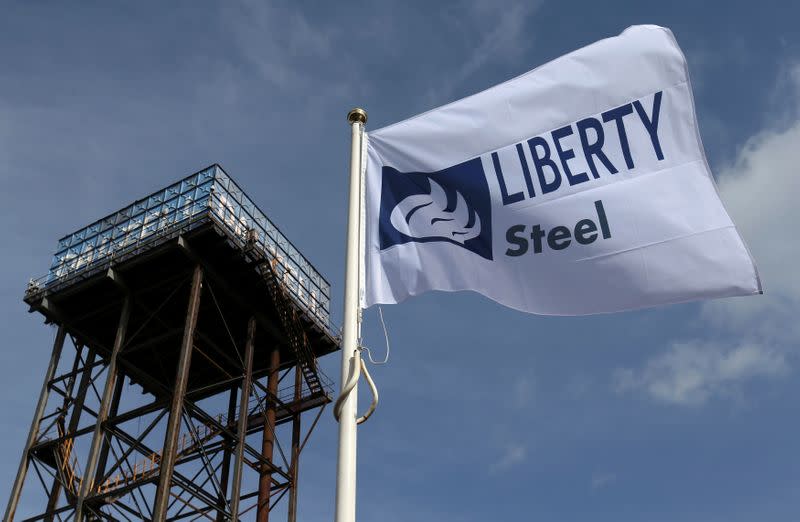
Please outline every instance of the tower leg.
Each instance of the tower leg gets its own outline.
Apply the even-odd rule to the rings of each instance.
[[[30,450],[37,438],[40,422],[47,404],[50,382],[53,378],[57,368],[66,335],[66,330],[64,326],[60,325],[57,332],[50,361],[45,376],[37,405],[26,442],[25,448],[20,462],[15,480],[3,520],[7,522],[12,522],[19,500],[27,472],[29,455]]]
[[[94,474],[102,440],[104,435],[103,430],[103,424],[107,419],[113,392],[115,388],[117,379],[117,360],[125,340],[130,313],[130,297],[126,295],[124,301],[112,351],[109,361],[105,386],[98,413],[88,458],[84,470],[84,475],[80,485],[80,489],[76,505],[74,521],[83,522],[84,518],[84,506],[85,500],[93,490]]]
[[[296,522],[297,518],[298,482],[299,452],[301,429],[300,423],[301,417],[300,412],[295,412],[293,416],[292,425],[291,458],[290,466],[291,488],[289,493],[288,516],[288,522]],[[298,408],[302,397],[302,375],[299,363],[295,369],[294,396],[294,406]]]
[[[230,474],[231,459],[233,447],[233,440],[224,434],[225,439],[224,444],[224,450],[221,474],[220,483],[220,495],[218,501],[218,507],[217,522],[226,522],[226,517],[224,514],[227,503],[227,496]],[[225,425],[229,426],[231,422],[235,417],[237,401],[237,396],[238,386],[233,386],[230,391],[229,400]]]
[[[89,386],[91,382],[92,368],[95,358],[95,351],[89,346],[86,360],[81,374],[81,378],[75,398],[69,423],[63,433],[68,434],[74,433],[77,430],[82,413],[85,400]],[[56,508],[61,488],[61,484],[59,480],[55,480],[49,497],[47,507],[47,512],[49,513]],[[52,522],[54,515],[48,515],[44,522]],[[64,458],[68,459],[70,455],[65,455]],[[65,398],[65,405],[69,399]],[[71,386],[68,395],[71,395]],[[76,361],[80,358],[78,354]]]
[[[67,432],[64,420],[72,398],[72,391],[74,388],[76,377],[79,373],[79,368],[84,345],[75,345],[76,353],[70,373],[71,377],[69,378],[65,387],[63,400],[60,414],[55,422],[60,437]],[[54,515],[50,513],[56,504],[60,492],[62,477],[57,466],[54,476],[46,508],[44,522],[52,522]],[[56,461],[57,461],[58,451],[64,451],[60,448],[55,448]]]
[[[231,504],[232,522],[238,522],[241,485],[244,452],[249,414],[249,400],[252,381],[252,369],[256,323],[256,319],[251,317],[248,324],[248,331],[245,351],[244,368],[240,399],[240,406],[237,429],[237,445],[236,445],[232,485]]]
[[[154,521],[161,522],[165,521],[169,502],[170,487],[177,455],[177,444],[187,384],[199,308],[203,274],[202,268],[198,265],[194,270],[187,314],[172,400],[163,449],[159,480],[153,511]]]
[[[95,477],[95,481],[98,477],[103,478],[105,474],[110,448],[110,440],[104,437],[103,436]],[[124,385],[124,376],[123,378],[117,379],[109,412],[109,417],[112,418],[116,417],[118,413],[119,405]]]
[[[274,346],[271,353],[267,387],[268,392],[266,417],[263,430],[262,449],[262,457],[272,463],[275,437],[276,400],[279,374],[280,354],[278,346]],[[262,465],[259,482],[257,517],[257,522],[268,522],[269,518],[272,475],[268,467]]]

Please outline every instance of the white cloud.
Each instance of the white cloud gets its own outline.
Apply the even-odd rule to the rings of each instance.
[[[359,99],[368,88],[359,62],[350,41],[353,37],[346,27],[329,20],[316,20],[306,15],[302,6],[296,3],[277,1],[263,2],[247,0],[237,4],[225,4],[222,8],[221,22],[229,31],[239,53],[238,60],[214,66],[218,74],[214,88],[219,89],[226,100],[239,96],[238,90],[247,89],[242,98],[255,95],[251,92],[255,87],[259,96],[278,98],[288,93],[304,102],[289,107],[276,107],[276,110],[289,110],[295,120],[302,121],[308,125],[318,120],[321,112],[339,104],[346,107],[345,100]]]
[[[512,395],[512,404],[515,408],[524,409],[530,405],[533,398],[533,390],[534,386],[531,378],[526,376],[521,376],[514,381]]]
[[[757,344],[742,344],[731,349],[720,343],[691,342],[673,344],[666,352],[651,359],[640,370],[618,369],[615,374],[616,388],[620,392],[643,390],[651,397],[664,402],[685,405],[702,405],[712,396],[724,396],[729,394],[743,382],[759,377],[783,376],[788,370],[786,358],[780,350]]]
[[[716,326],[734,330],[754,339],[775,344],[790,344],[800,341],[800,327],[794,318],[800,306],[800,280],[795,267],[800,254],[797,225],[800,221],[800,206],[797,201],[800,185],[798,170],[800,163],[800,65],[787,67],[780,82],[783,113],[776,116],[777,121],[791,117],[791,121],[759,132],[745,143],[733,164],[722,170],[719,185],[721,196],[755,258],[764,285],[765,296],[753,299],[745,298],[710,302],[703,306],[704,317]]]
[[[494,474],[506,471],[515,466],[524,462],[527,458],[528,450],[526,445],[518,443],[507,443],[503,449],[503,452],[499,459],[490,466],[490,473]]]
[[[456,88],[493,60],[503,59],[512,61],[522,56],[532,40],[532,36],[529,32],[530,25],[528,19],[542,2],[534,0],[513,0],[499,9],[496,2],[481,0],[468,0],[461,5],[456,16],[448,16],[446,22],[453,25],[465,27],[465,32],[476,35],[475,42],[468,60],[464,62],[450,75],[445,83],[427,93],[428,100],[434,105],[449,102]]]
[[[608,486],[614,483],[617,478],[616,474],[612,473],[594,473],[591,478],[590,483],[590,491],[595,492]]]
[[[314,60],[328,59],[331,51],[333,34],[328,27],[314,27],[300,10],[272,3],[248,1],[223,11],[234,36],[245,56],[256,68],[264,80],[281,89],[290,90],[302,87],[308,84],[307,69],[301,66],[300,59],[306,64],[309,59]]]
[[[758,378],[773,378],[788,373],[794,356],[793,348],[800,343],[800,324],[794,319],[800,309],[800,279],[795,271],[800,251],[798,228],[800,209],[797,199],[800,188],[800,110],[800,66],[787,67],[779,83],[785,111],[774,119],[780,123],[768,126],[753,136],[743,145],[734,161],[720,172],[719,185],[721,197],[755,258],[765,290],[765,296],[711,301],[703,305],[702,316],[707,334],[704,338],[674,343],[663,354],[653,357],[639,369],[623,368],[615,372],[614,381],[618,391],[643,391],[652,398],[669,403],[693,405],[703,404],[712,396],[727,395],[743,383]],[[736,342],[707,341],[716,337],[738,338]]]

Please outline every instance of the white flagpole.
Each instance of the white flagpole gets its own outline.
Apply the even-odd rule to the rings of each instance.
[[[360,244],[362,149],[363,151],[364,126],[367,120],[367,114],[363,109],[357,108],[349,111],[348,120],[351,126],[352,138],[350,168],[349,206],[348,217],[343,329],[342,338],[342,348],[341,390],[344,389],[352,372],[359,371],[360,358],[358,352],[358,338],[360,334],[360,291],[359,287],[360,277],[359,269],[361,252]],[[335,522],[356,522],[356,461],[357,401],[358,389],[356,384],[343,400],[339,420],[339,438],[335,514]]]

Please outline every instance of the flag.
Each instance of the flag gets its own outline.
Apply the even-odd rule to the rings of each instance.
[[[395,303],[422,292],[472,290],[515,309],[539,314],[574,315],[610,312],[701,299],[761,293],[761,285],[753,259],[719,198],[700,139],[685,58],[670,30],[655,26],[634,26],[615,37],[601,40],[488,90],[367,134],[364,206],[362,306]]]

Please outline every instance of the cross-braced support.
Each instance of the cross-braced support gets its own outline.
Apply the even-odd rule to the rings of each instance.
[[[257,515],[260,521],[279,512],[296,521],[298,461],[303,446],[329,399],[313,360],[300,365],[290,344],[283,344],[270,333],[283,329],[280,321],[266,322],[263,314],[241,315],[242,306],[200,262],[190,272],[148,289],[126,284],[121,274],[108,274],[114,281],[113,292],[92,321],[106,318],[106,329],[86,327],[87,318],[73,317],[67,308],[49,303],[53,321],[59,325],[51,358],[4,521],[20,520],[77,521],[124,520],[236,520]],[[315,409],[316,415],[304,436],[300,429],[301,416]],[[63,349],[70,338],[75,352]],[[311,373],[316,378],[310,386],[306,377]]]

